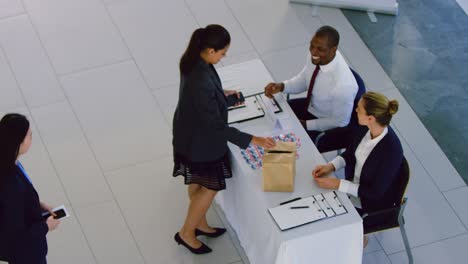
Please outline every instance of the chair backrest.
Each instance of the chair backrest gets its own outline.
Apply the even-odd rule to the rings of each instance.
[[[394,205],[399,205],[402,203],[409,181],[410,175],[410,171],[408,163],[405,157],[403,157],[402,163],[399,169],[398,176],[398,177],[395,183],[394,190],[395,190],[394,197]]]
[[[355,78],[358,85],[358,90],[354,100],[354,103],[350,121],[348,125],[350,127],[359,125],[358,122],[357,114],[355,110],[357,107],[359,101],[362,96],[366,91],[365,85],[364,82],[358,73],[356,72],[351,68],[350,69]]]
[[[384,195],[391,195],[392,205],[363,215],[364,223],[364,234],[372,233],[392,228],[397,227],[404,223],[403,216],[403,212],[405,208],[406,204],[406,198],[404,197],[407,187],[409,181],[410,173],[408,163],[404,156],[398,172],[397,178],[392,184],[391,189],[390,187],[391,192]]]

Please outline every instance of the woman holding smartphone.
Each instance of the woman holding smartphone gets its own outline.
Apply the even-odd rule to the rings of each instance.
[[[32,140],[32,133],[29,125],[29,121],[23,115],[17,114],[7,114],[0,120],[0,260],[8,262],[12,264],[46,264],[47,245],[46,236],[48,232],[56,229],[60,222],[53,218],[54,214],[50,206],[44,203],[40,202],[39,197],[30,179],[18,158],[29,150]],[[43,211],[48,211],[53,215],[45,220],[42,216]]]
[[[206,214],[217,192],[226,188],[225,179],[232,177],[227,143],[228,141],[242,148],[246,148],[251,143],[271,149],[275,144],[273,139],[253,136],[227,125],[228,116],[226,96],[237,93],[236,91],[223,90],[220,79],[213,65],[218,63],[227,53],[230,43],[230,36],[227,30],[219,25],[209,25],[204,28],[200,28],[194,31],[187,48],[181,58],[179,66],[181,75],[178,104],[174,116],[173,123],[174,177],[180,175],[185,176],[185,183],[188,187],[188,192],[190,203],[184,225],[175,235],[175,241],[188,249],[195,254],[211,253],[211,249],[196,238],[198,236],[218,237],[227,231],[223,228],[213,228],[208,225],[206,218]]]

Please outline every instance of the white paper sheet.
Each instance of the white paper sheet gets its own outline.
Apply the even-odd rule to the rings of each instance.
[[[229,124],[233,123],[240,122],[264,116],[265,114],[263,109],[261,105],[257,102],[258,100],[257,96],[251,96],[249,97],[245,97],[245,107],[238,108],[232,109],[228,112],[228,122]]]
[[[301,199],[296,201],[268,209],[273,218],[281,230],[285,230],[323,219],[333,217],[347,212],[334,191],[322,194],[319,194]],[[296,207],[298,206],[309,206],[309,208],[294,209],[291,207]]]

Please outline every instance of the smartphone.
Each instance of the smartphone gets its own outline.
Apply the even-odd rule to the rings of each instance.
[[[227,106],[229,107],[233,107],[237,104],[240,103],[244,103],[245,101],[245,99],[242,93],[243,92],[239,92],[239,96],[238,98],[237,94],[232,94],[226,97],[227,101]]]
[[[54,219],[59,219],[64,218],[69,216],[69,215],[65,207],[63,205],[58,207],[57,207],[52,210],[55,214]],[[43,218],[46,219],[50,217],[51,215],[51,213],[49,212],[44,212],[42,215]]]

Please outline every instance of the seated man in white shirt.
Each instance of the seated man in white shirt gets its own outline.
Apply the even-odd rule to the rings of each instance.
[[[354,100],[358,90],[358,85],[349,67],[341,54],[337,49],[339,42],[339,33],[332,26],[323,26],[317,30],[310,43],[309,52],[306,63],[302,70],[297,75],[290,79],[281,83],[269,83],[265,88],[265,92],[266,96],[271,97],[276,93],[281,92],[292,94],[297,94],[307,91],[307,95],[305,98],[293,99],[288,102],[313,141],[315,142],[316,137],[322,132],[333,128],[346,126],[349,123],[353,107]]]

